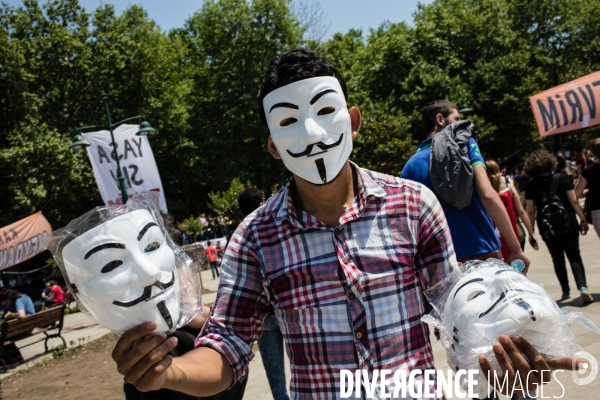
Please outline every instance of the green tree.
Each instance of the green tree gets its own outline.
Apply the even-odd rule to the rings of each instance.
[[[182,42],[179,38],[165,36],[140,7],[133,6],[117,17],[112,6],[99,7],[93,14],[86,13],[75,0],[52,0],[40,7],[37,1],[28,0],[20,7],[0,6],[0,110],[3,117],[0,122],[0,168],[5,172],[0,178],[0,223],[10,223],[42,208],[53,226],[60,226],[93,207],[102,203],[85,152],[70,153],[68,148],[74,127],[85,125],[103,125],[107,123],[100,94],[104,89],[108,92],[112,116],[117,120],[143,113],[148,113],[162,134],[151,140],[167,194],[180,216],[185,206],[178,206],[179,193],[187,188],[182,182],[186,164],[172,162],[172,157],[186,159],[188,138],[181,138],[180,131],[187,128],[188,110],[186,95],[190,90],[189,81],[181,77]]]
[[[208,194],[211,205],[211,210],[218,214],[220,214],[232,221],[237,221],[243,217],[239,208],[238,202],[238,198],[241,192],[247,188],[253,186],[249,183],[243,185],[238,178],[234,178],[231,182],[230,186],[226,191],[220,192],[212,192]]]
[[[283,182],[288,175],[280,162],[273,159],[266,149],[268,134],[267,128],[261,124],[257,111],[256,95],[269,61],[281,52],[296,47],[300,40],[302,32],[297,21],[291,13],[286,0],[222,0],[218,1],[205,1],[200,11],[190,18],[178,33],[186,48],[185,61],[189,69],[193,87],[189,99],[191,105],[190,128],[183,133],[189,140],[189,145],[197,148],[193,160],[195,172],[190,178],[190,183],[195,192],[194,201],[198,202],[200,207],[210,191],[225,190],[234,178],[255,183],[259,188],[268,189],[276,182]]]
[[[204,227],[201,221],[196,217],[191,216],[177,224],[178,228],[184,233],[191,236],[195,243],[201,234],[202,234]]]

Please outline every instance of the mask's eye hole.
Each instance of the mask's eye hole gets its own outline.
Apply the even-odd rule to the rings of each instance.
[[[296,122],[299,121],[295,118],[286,118],[280,122],[280,126],[284,127],[287,126],[291,125]]]
[[[470,301],[481,295],[485,293],[485,291],[475,291],[470,293],[467,299],[467,301]]]
[[[325,107],[318,111],[317,115],[321,116],[324,115],[330,114],[334,112],[335,110],[335,108],[331,107]]]
[[[160,246],[161,245],[157,242],[151,242],[144,250],[144,252],[148,253],[157,250]]]
[[[102,273],[107,273],[113,270],[123,264],[123,261],[117,260],[115,261],[113,261],[106,264],[101,270]]]

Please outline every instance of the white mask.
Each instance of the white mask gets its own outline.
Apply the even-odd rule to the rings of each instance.
[[[466,275],[455,284],[446,302],[444,310],[444,322],[447,332],[452,335],[452,348],[456,350],[456,346],[469,347],[488,345],[496,341],[498,336],[507,332],[524,322],[533,322],[550,315],[556,316],[561,315],[560,309],[545,291],[542,286],[532,281],[517,271],[507,268],[486,267],[476,269]]]
[[[167,331],[176,325],[180,317],[180,296],[179,281],[174,250],[167,244],[166,238],[149,211],[138,209],[109,220],[79,236],[64,247],[63,254],[64,266],[70,282],[79,299],[87,309],[101,324],[114,331],[123,331],[144,322],[154,321],[157,325],[156,332]]]
[[[264,111],[272,139],[286,167],[294,174],[314,184],[323,185],[335,179],[348,159],[352,150],[352,137],[351,121],[342,89],[338,80],[333,77],[316,77],[295,82],[277,89],[267,95],[263,100]]]

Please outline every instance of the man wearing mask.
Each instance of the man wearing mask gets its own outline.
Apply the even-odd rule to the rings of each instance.
[[[366,370],[370,377],[375,369],[421,370],[434,368],[428,328],[421,318],[428,308],[422,292],[448,275],[457,265],[445,218],[435,195],[423,185],[363,169],[349,160],[353,140],[359,132],[361,117],[359,108],[346,106],[347,90],[344,80],[329,62],[305,49],[296,49],[271,60],[258,96],[260,115],[269,128],[268,151],[277,159],[281,159],[293,175],[288,184],[239,225],[225,252],[218,296],[204,332],[197,338],[195,350],[175,359],[164,356],[176,344],[157,335],[138,342],[154,330],[153,323],[132,328],[121,337],[112,353],[121,373],[141,390],[154,390],[165,387],[200,396],[224,390],[241,377],[253,355],[251,348],[263,331],[263,322],[272,306],[283,332],[291,367],[290,397],[297,399],[337,399],[341,396],[340,375],[342,369]],[[523,341],[518,345],[507,337],[504,356],[498,356],[499,362],[508,369],[509,357],[518,365],[524,365],[519,349],[531,354],[536,350]],[[489,368],[489,360],[484,359],[482,368]]]

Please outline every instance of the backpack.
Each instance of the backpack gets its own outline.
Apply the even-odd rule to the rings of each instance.
[[[570,229],[570,223],[568,215],[559,196],[556,193],[556,192],[561,174],[555,173],[553,177],[551,189],[550,193],[545,193],[540,206],[541,223],[540,230],[544,237],[547,239],[566,234]]]
[[[471,203],[473,190],[473,170],[469,156],[469,149],[468,142],[471,137],[478,138],[478,133],[470,120],[461,120],[447,126],[433,137],[431,148],[429,164],[429,177],[436,194],[452,207],[457,210],[461,210]]]

